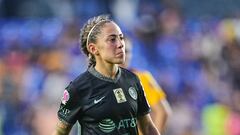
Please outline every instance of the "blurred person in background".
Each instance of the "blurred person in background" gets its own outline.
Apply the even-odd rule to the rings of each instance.
[[[129,68],[129,70],[135,73],[139,78],[141,82],[148,101],[150,106],[151,106],[151,112],[150,114],[156,127],[157,127],[161,134],[162,133],[163,133],[167,123],[167,121],[171,113],[171,109],[169,104],[166,98],[166,95],[162,89],[149,71],[144,70],[139,70],[130,67],[130,63],[132,59],[132,44],[131,40],[127,37],[126,39],[125,37],[125,42],[126,58],[125,62],[122,66],[125,68]]]
[[[239,135],[240,133],[240,91],[233,91],[232,96],[233,94],[232,98],[233,96],[232,101],[232,106],[231,110],[232,110],[230,113],[227,123],[227,129],[229,129],[229,135]]]
[[[240,42],[239,27],[239,20],[240,22],[239,18],[238,20],[224,20],[220,23],[219,28],[220,30],[220,34],[223,46],[221,50],[221,57],[225,63],[227,68],[226,69],[225,75],[228,80],[227,80],[231,88],[229,91],[231,96],[229,106],[228,104],[229,109],[229,113],[226,121],[225,124],[226,125],[225,130],[227,131],[228,135],[239,135],[240,133],[240,64],[239,60],[240,54]]]
[[[90,62],[88,70],[82,74],[69,84],[64,92],[61,104],[58,113],[59,119],[54,135],[67,135],[71,130],[72,126],[77,120],[81,127],[81,134],[111,134],[116,135],[120,134],[131,135],[137,135],[139,126],[144,134],[160,135],[157,129],[154,125],[149,114],[150,109],[140,82],[137,76],[131,72],[117,65],[125,62],[125,44],[123,34],[118,25],[107,16],[102,15],[89,19],[88,21],[83,27],[80,34],[80,43],[83,51],[88,57]]]
[[[7,135],[16,135],[14,134],[23,135],[28,135],[35,134],[35,131],[32,126],[33,112],[33,110],[30,102],[27,102],[26,98],[24,98],[24,90],[22,87],[22,82],[21,77],[26,66],[26,55],[20,50],[15,48],[11,48],[13,49],[1,60],[0,61],[0,95],[0,134]]]
[[[238,58],[239,56],[239,43],[236,36],[235,32],[236,28],[232,20],[222,20],[217,26],[217,30],[214,34],[218,31],[217,36],[215,34],[215,38],[218,38],[217,42],[209,42],[210,40],[207,41],[208,43],[206,44],[206,38],[205,41],[205,51],[204,49],[205,64],[204,62],[206,68],[208,81],[209,85],[212,89],[211,92],[213,96],[214,102],[209,104],[205,105],[202,111],[202,116],[203,134],[210,135],[237,135],[240,133],[240,129],[239,100],[239,76],[238,78],[239,72],[239,67],[240,67]],[[214,39],[209,34],[208,38]]]

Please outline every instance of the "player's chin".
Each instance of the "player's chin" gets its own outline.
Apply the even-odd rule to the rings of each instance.
[[[125,59],[117,59],[115,62],[115,64],[124,64],[125,63]]]

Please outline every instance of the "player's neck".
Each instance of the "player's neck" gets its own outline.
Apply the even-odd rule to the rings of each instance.
[[[115,79],[118,69],[118,65],[116,64],[103,64],[99,65],[101,64],[96,64],[95,68],[96,70],[97,71],[102,74],[102,75],[112,79]]]

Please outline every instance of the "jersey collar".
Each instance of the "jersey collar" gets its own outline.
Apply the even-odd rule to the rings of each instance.
[[[100,73],[92,66],[87,70],[92,74],[92,75],[100,79],[105,81],[112,82],[116,83],[119,79],[121,75],[121,69],[119,66],[118,69],[117,74],[115,78],[113,79],[105,76]]]

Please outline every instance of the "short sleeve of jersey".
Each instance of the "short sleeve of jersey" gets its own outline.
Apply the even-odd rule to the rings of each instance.
[[[136,74],[139,78],[143,86],[144,92],[145,90],[146,97],[151,107],[152,106],[156,104],[160,102],[158,101],[160,101],[167,98],[166,97],[166,96],[164,92],[160,86],[158,85],[156,81],[151,74],[152,73],[150,73],[146,71],[143,72],[139,71],[134,72],[136,73]]]
[[[78,103],[79,98],[77,92],[76,88],[73,85],[73,83],[70,83],[66,88],[63,93],[63,95],[60,107],[58,111],[58,118],[62,121],[69,124],[73,125],[77,120],[79,112],[81,108],[81,107]]]
[[[149,113],[151,110],[147,100],[146,99],[144,91],[140,81],[139,82],[139,78],[137,82],[137,87],[139,92],[138,97],[138,116],[142,116]]]

